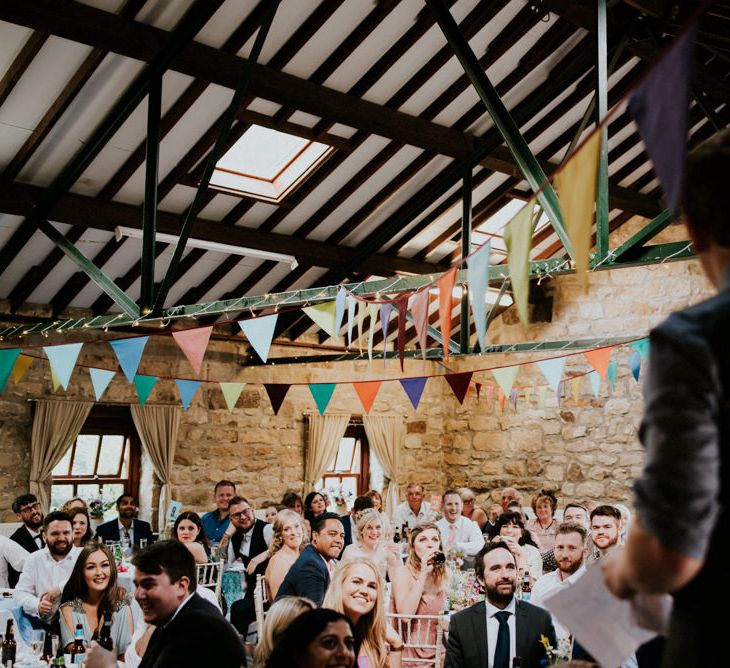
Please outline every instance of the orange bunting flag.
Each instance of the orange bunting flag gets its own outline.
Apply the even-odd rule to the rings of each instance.
[[[449,356],[449,345],[451,337],[451,319],[453,300],[453,295],[452,293],[456,278],[456,268],[452,268],[444,273],[437,281],[439,292],[439,309],[440,329],[442,337],[442,343],[444,354],[444,360],[447,360]]]
[[[602,381],[606,382],[608,368],[613,348],[611,347],[606,347],[587,351],[583,353],[586,358],[593,368],[599,375]]]
[[[569,159],[555,177],[555,184],[557,188],[565,225],[572,247],[572,252],[576,267],[576,271],[585,289],[587,285],[587,275],[590,249],[599,156],[602,132],[596,130]]]
[[[172,332],[172,336],[186,357],[197,374],[201,374],[202,363],[213,328],[213,326],[212,326]]]
[[[366,414],[369,414],[382,383],[382,381],[365,381],[353,383],[354,388],[358,396]]]

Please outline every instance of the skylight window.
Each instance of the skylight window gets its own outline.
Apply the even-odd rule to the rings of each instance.
[[[278,202],[304,180],[328,154],[332,150],[330,146],[256,125],[252,125],[217,163],[211,181],[211,186],[227,192],[250,195],[264,200]]]

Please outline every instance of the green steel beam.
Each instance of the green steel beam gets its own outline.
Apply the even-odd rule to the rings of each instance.
[[[650,264],[660,264],[670,260],[684,260],[696,257],[692,244],[688,241],[681,241],[647,246],[639,253],[629,259],[619,263],[613,264],[609,264],[608,268],[639,266]]]
[[[522,136],[516,123],[512,118],[449,11],[442,0],[425,0],[433,13],[442,31],[508,147],[521,171],[547,215],[556,233],[568,254],[572,259],[572,248],[564,225],[557,195],[527,143]]]
[[[606,0],[597,0],[596,7],[596,39],[597,43],[596,62],[596,125],[600,127],[601,141],[597,174],[596,203],[596,260],[600,262],[608,256],[609,233],[608,161],[608,134],[606,125],[600,126],[602,121],[606,117],[608,104],[607,17]]]
[[[471,253],[472,202],[472,167],[466,166],[464,173],[462,192],[462,227],[461,231],[462,237],[461,241],[462,261]],[[460,315],[460,352],[464,354],[468,352],[470,334],[469,301],[468,290],[464,289],[462,291]],[[467,268],[467,264],[465,262],[462,267]]]
[[[247,60],[230,103],[221,120],[221,131],[208,156],[195,197],[187,212],[179,234],[179,238],[165,276],[159,289],[153,309],[154,313],[161,314],[170,288],[177,275],[179,264],[187,242],[193,222],[202,206],[216,164],[222,153],[236,117],[237,110],[242,103],[251,80],[252,74],[279,5],[279,0],[269,0],[268,12],[258,31],[252,50]]]
[[[156,235],[158,192],[159,153],[159,142],[161,111],[161,100],[162,76],[158,72],[152,79],[148,99],[145,179],[145,196],[143,208],[143,231],[141,269],[141,289],[139,306],[142,314],[146,314],[151,310],[154,300],[155,239]]]
[[[617,262],[632,258],[640,253],[640,250],[648,240],[654,237],[672,223],[673,219],[671,212],[669,210],[665,210],[657,216],[638,232],[612,252],[612,262]]]
[[[438,345],[443,346],[443,338],[440,331],[430,324],[426,326],[428,334]],[[450,354],[460,354],[461,352],[459,345],[451,339],[449,342],[449,348]],[[410,311],[407,311],[406,316],[408,321],[415,325],[414,319]],[[440,350],[441,356],[443,353],[442,348]]]
[[[179,53],[193,38],[222,4],[224,0],[198,0],[170,34],[170,38],[155,57],[122,95],[100,125],[94,130],[89,138],[53,182],[0,252],[0,276],[6,270],[12,260],[27,242],[36,229],[40,229],[50,238],[85,272],[127,312],[128,300],[119,301],[119,292],[112,280],[95,267],[78,252],[70,252],[67,247],[60,243],[59,236],[50,230],[56,230],[47,221],[60,197],[67,192],[148,93],[151,76],[155,73],[164,72]]]

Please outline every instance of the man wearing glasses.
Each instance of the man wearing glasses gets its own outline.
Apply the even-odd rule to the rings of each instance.
[[[29,553],[39,550],[45,545],[41,532],[44,518],[44,514],[36,496],[32,494],[25,494],[16,498],[12,504],[12,510],[23,524],[9,538],[17,543]],[[9,565],[8,572],[8,582],[11,589],[15,587],[21,574]]]
[[[231,607],[231,622],[245,638],[249,626],[255,619],[254,594],[257,574],[264,574],[268,563],[268,546],[264,536],[264,529],[267,525],[265,521],[255,518],[254,508],[245,497],[235,496],[230,501],[228,511],[230,523],[219,546],[227,549],[227,563],[230,565],[238,563],[240,568],[245,571],[245,578],[242,577],[243,599],[235,602]]]

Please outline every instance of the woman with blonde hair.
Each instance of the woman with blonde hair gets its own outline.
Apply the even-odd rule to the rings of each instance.
[[[361,558],[367,558],[374,562],[378,568],[381,577],[385,578],[386,572],[392,581],[396,570],[401,566],[400,550],[398,546],[384,540],[383,515],[374,508],[370,508],[359,512],[356,522],[357,541],[346,547],[342,557],[343,562]]]
[[[395,612],[404,615],[441,615],[444,611],[449,583],[441,541],[439,528],[434,522],[419,523],[412,529],[409,541],[410,550],[404,567],[398,570],[392,582],[392,590]],[[408,628],[404,635],[414,647],[408,647],[404,654],[410,668],[417,666],[433,666],[436,643],[441,641],[437,636],[436,620],[424,624],[421,620],[411,620]],[[427,644],[432,647],[419,647]]]
[[[303,543],[305,532],[302,516],[292,510],[283,510],[278,513],[273,525],[273,538],[268,553],[270,559],[265,572],[264,578],[269,594],[269,600],[273,600],[276,596],[280,587],[290,568],[299,556]]]
[[[358,668],[399,668],[401,664],[401,653],[403,649],[403,642],[396,632],[386,623],[385,613],[383,581],[375,564],[368,558],[359,558],[342,564],[333,574],[322,605],[342,613],[352,622],[360,649],[357,661]]]
[[[268,611],[263,627],[262,636],[254,652],[253,668],[264,668],[265,665],[282,633],[294,619],[305,612],[316,608],[315,603],[305,597],[286,596],[272,604]]]

